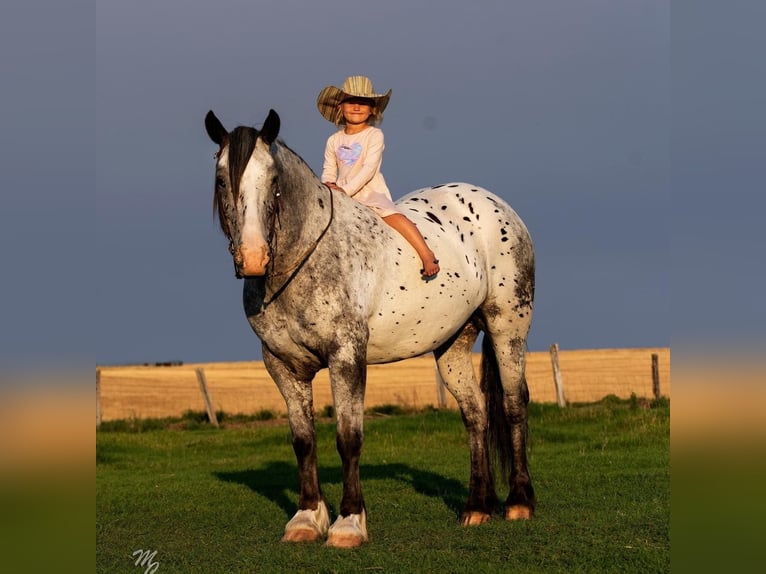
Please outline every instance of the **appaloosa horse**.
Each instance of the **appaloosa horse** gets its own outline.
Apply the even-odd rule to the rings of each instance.
[[[534,512],[534,494],[527,466],[526,449],[528,391],[524,373],[526,339],[532,316],[534,288],[534,250],[526,227],[509,205],[485,189],[465,183],[443,184],[411,193],[398,202],[399,209],[415,222],[440,260],[441,271],[435,279],[426,281],[420,275],[420,260],[408,242],[365,205],[322,184],[305,162],[278,138],[279,116],[271,109],[261,130],[240,126],[229,133],[211,110],[205,118],[206,132],[217,145],[214,205],[233,257],[237,277],[244,278],[244,309],[249,322],[262,342],[264,364],[285,399],[298,467],[300,489],[297,513],[286,525],[283,541],[305,541],[326,538],[328,546],[351,547],[367,542],[366,510],[359,477],[367,364],[386,363],[433,352],[440,376],[458,403],[470,439],[470,484],[461,524],[472,525],[488,521],[497,505],[491,456],[493,450],[511,487],[503,509],[506,520],[529,518]],[[328,367],[337,420],[337,446],[342,462],[343,493],[337,518],[333,524],[318,479],[312,381],[318,370]],[[484,331],[481,380],[477,380],[471,361],[472,348],[480,331]]]

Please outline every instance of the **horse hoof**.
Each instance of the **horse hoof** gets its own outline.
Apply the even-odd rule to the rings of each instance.
[[[490,521],[491,517],[489,514],[481,512],[475,511],[468,512],[464,512],[461,521],[461,526],[474,526],[486,523],[486,522]]]
[[[515,505],[506,507],[505,512],[505,520],[529,520],[532,516],[532,511],[529,507],[521,505]]]
[[[366,512],[363,510],[361,514],[352,514],[345,517],[339,516],[330,528],[326,544],[328,546],[339,548],[354,548],[359,546],[368,541],[368,536],[366,526]]]
[[[309,509],[297,511],[293,518],[289,521],[285,527],[285,533],[281,541],[284,542],[312,542],[324,537],[328,530],[329,526],[329,515],[324,501],[320,501],[315,510]]]
[[[355,548],[360,546],[366,541],[361,536],[355,535],[329,534],[326,545],[331,547],[340,548]]]
[[[323,536],[315,530],[307,529],[291,529],[290,531],[286,531],[280,542],[314,542]]]

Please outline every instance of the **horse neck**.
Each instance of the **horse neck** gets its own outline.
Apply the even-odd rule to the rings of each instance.
[[[280,150],[279,188],[280,192],[279,215],[274,227],[275,242],[273,255],[276,268],[279,269],[293,262],[291,258],[297,257],[313,244],[327,225],[330,216],[329,203],[330,199],[329,192],[302,159],[289,150]],[[320,199],[324,207],[320,207]]]

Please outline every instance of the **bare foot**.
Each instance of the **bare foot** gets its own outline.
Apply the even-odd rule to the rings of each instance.
[[[439,264],[439,260],[432,256],[433,257],[422,259],[423,269],[421,269],[421,273],[424,278],[430,278],[434,276],[438,273],[440,269]]]

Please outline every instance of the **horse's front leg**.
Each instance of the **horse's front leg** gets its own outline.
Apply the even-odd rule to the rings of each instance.
[[[329,530],[327,544],[331,546],[348,548],[359,546],[368,540],[365,505],[362,493],[359,472],[359,465],[363,439],[364,396],[366,383],[366,337],[364,341],[353,341],[342,346],[330,358],[329,365],[331,385],[335,405],[337,424],[336,445],[342,461],[343,493],[338,518]]]
[[[287,523],[282,541],[289,542],[315,541],[326,536],[329,526],[329,516],[328,509],[319,485],[317,461],[316,436],[314,422],[312,383],[313,376],[303,381],[282,362],[264,347],[263,352],[264,364],[277,385],[286,402],[293,446],[297,460],[299,477],[299,493],[298,510],[291,520]]]

